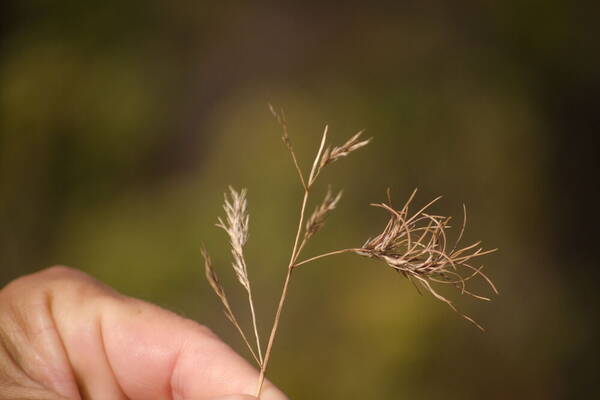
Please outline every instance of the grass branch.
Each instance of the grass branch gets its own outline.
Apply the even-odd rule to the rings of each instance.
[[[362,249],[354,248],[347,248],[349,249],[344,249],[330,252],[318,255],[304,260],[296,263],[294,264],[293,268],[299,267],[300,266],[323,258],[341,254],[346,253],[356,253],[360,251]]]

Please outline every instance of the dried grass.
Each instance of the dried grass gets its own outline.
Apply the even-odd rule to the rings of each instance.
[[[482,272],[483,266],[473,267],[470,260],[493,252],[498,249],[486,250],[479,246],[481,242],[477,242],[457,250],[466,226],[466,209],[463,204],[464,217],[461,230],[452,248],[448,249],[448,231],[451,217],[433,215],[426,212],[440,197],[432,201],[411,216],[409,212],[409,207],[416,194],[416,189],[400,210],[394,209],[391,204],[381,203],[371,205],[384,209],[390,214],[390,218],[382,233],[372,239],[367,240],[363,246],[354,252],[360,255],[380,260],[409,279],[419,284],[436,298],[447,304],[455,311],[482,330],[481,326],[471,318],[459,312],[452,302],[440,294],[432,287],[431,283],[447,284],[459,288],[461,294],[466,294],[478,299],[489,301],[490,298],[473,293],[466,288],[468,281],[475,277],[480,277],[488,284],[494,293],[499,294],[491,280]]]
[[[244,257],[243,250],[248,238],[249,215],[247,211],[247,202],[246,198],[247,190],[243,189],[238,193],[231,185],[229,188],[229,196],[225,193],[223,209],[226,215],[225,221],[219,217],[216,226],[222,228],[228,235],[230,239],[231,251],[233,258],[233,268],[238,280],[247,291],[250,291],[250,282],[248,276],[246,263]]]
[[[249,215],[247,209],[246,188],[238,192],[231,186],[229,188],[229,196],[225,193],[223,208],[225,212],[226,216],[225,220],[218,218],[217,226],[223,229],[229,235],[233,261],[232,266],[238,280],[246,291],[251,315],[253,329],[256,343],[256,349],[252,349],[252,346],[248,346],[250,351],[254,354],[258,354],[259,365],[263,362],[262,350],[258,330],[257,321],[253,298],[252,291],[243,250],[248,238]],[[222,302],[223,297],[219,296]]]
[[[499,293],[489,277],[482,272],[483,266],[472,265],[476,258],[492,253],[497,249],[485,250],[477,242],[464,247],[459,247],[467,222],[465,207],[462,226],[455,241],[450,245],[448,234],[451,218],[433,214],[428,211],[440,196],[413,213],[408,212],[416,194],[416,189],[400,209],[394,208],[388,189],[388,202],[371,204],[388,212],[390,218],[381,233],[369,239],[360,247],[342,249],[322,254],[300,261],[299,256],[308,242],[324,225],[327,217],[336,207],[341,198],[342,192],[334,196],[329,186],[323,199],[307,219],[305,215],[309,196],[318,177],[327,166],[369,144],[372,139],[360,140],[364,131],[360,131],[338,146],[327,145],[328,125],[324,129],[321,141],[309,174],[305,176],[292,146],[284,113],[269,105],[270,110],[282,129],[282,139],[290,154],[304,192],[296,233],[282,290],[265,351],[262,352],[257,326],[251,287],[243,249],[248,237],[248,220],[246,190],[237,191],[230,187],[224,201],[225,220],[219,218],[217,226],[223,229],[229,236],[233,261],[233,269],[238,280],[247,292],[256,345],[252,347],[234,314],[207,254],[203,251],[207,279],[211,287],[223,304],[226,315],[239,332],[252,355],[260,368],[260,375],[256,395],[260,395],[289,287],[293,271],[302,265],[327,257],[344,253],[353,253],[379,261],[406,277],[418,288],[420,287],[448,306],[482,330],[481,326],[471,318],[460,312],[451,301],[437,291],[432,284],[448,285],[458,288],[459,292],[481,300],[491,299],[466,289],[472,279],[479,278],[486,282],[494,293]]]
[[[305,231],[304,242],[306,242],[324,226],[327,217],[330,212],[334,210],[337,204],[340,200],[343,192],[341,191],[334,197],[331,190],[331,186],[328,186],[328,189],[322,202],[317,206],[308,220],[305,227]]]

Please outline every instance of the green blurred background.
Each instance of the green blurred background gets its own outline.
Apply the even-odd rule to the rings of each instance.
[[[301,190],[266,102],[284,107],[301,164],[309,166],[325,122],[330,125],[331,140],[337,144],[362,127],[376,138],[369,147],[334,165],[321,179],[345,190],[344,200],[305,254],[358,245],[382,228],[387,216],[367,203],[382,200],[389,185],[399,200],[418,187],[420,204],[441,193],[446,197],[434,210],[459,216],[462,202],[467,204],[471,221],[466,236],[502,250],[486,259],[487,271],[502,291],[492,304],[454,297],[461,308],[488,328],[484,335],[430,296],[419,296],[407,281],[382,266],[357,257],[342,256],[305,267],[295,275],[271,365],[270,377],[294,399],[557,399],[596,398],[597,347],[598,264],[591,250],[597,245],[598,205],[597,149],[593,144],[599,126],[600,72],[598,10],[583,2],[549,1],[446,2],[438,0],[381,3],[357,2],[306,4],[287,2],[46,1],[20,0],[0,3],[0,286],[21,275],[58,263],[80,268],[129,295],[146,299],[206,324],[245,354],[202,275],[199,246],[207,245],[239,311],[245,311],[244,296],[231,274],[225,234],[214,227],[227,184],[249,188],[251,235],[247,251],[263,335],[270,326],[292,243]]]

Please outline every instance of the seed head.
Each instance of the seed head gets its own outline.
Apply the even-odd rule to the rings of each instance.
[[[495,251],[498,249],[484,250],[477,242],[465,247],[457,249],[466,225],[466,210],[461,230],[453,246],[449,249],[447,233],[451,217],[428,214],[427,209],[441,197],[436,198],[414,214],[409,215],[409,206],[416,193],[416,189],[401,210],[394,209],[391,204],[381,203],[371,205],[384,209],[391,215],[385,229],[377,236],[366,241],[362,247],[354,252],[360,255],[380,260],[412,281],[417,283],[436,298],[448,304],[453,310],[458,311],[451,301],[442,296],[432,287],[431,283],[449,284],[458,288],[462,294],[467,294],[482,300],[490,300],[489,298],[470,292],[466,287],[468,281],[475,277],[480,277],[488,284],[494,293],[498,293],[492,281],[482,272],[483,266],[476,267],[470,262],[475,258]],[[483,328],[466,315],[460,314],[481,329]]]
[[[248,290],[250,286],[245,259],[244,258],[243,250],[248,238],[248,233],[249,215],[247,211],[246,188],[238,192],[232,187],[229,187],[229,196],[225,193],[223,209],[226,215],[225,220],[218,218],[217,226],[223,229],[228,235],[230,239],[231,251],[233,258],[233,268],[240,283]]]
[[[335,197],[332,195],[331,186],[328,186],[326,194],[321,204],[316,207],[306,224],[305,231],[305,240],[307,240],[321,229],[324,225],[329,212],[335,209],[336,206],[342,196],[342,190]]]

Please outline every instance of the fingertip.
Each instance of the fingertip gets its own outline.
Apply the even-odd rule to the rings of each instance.
[[[241,395],[236,394],[232,395],[228,395],[216,397],[214,397],[206,400],[258,400],[256,397],[248,395]]]
[[[288,397],[276,387],[272,385],[267,386],[269,387],[265,387],[260,396],[260,400],[288,400]]]

